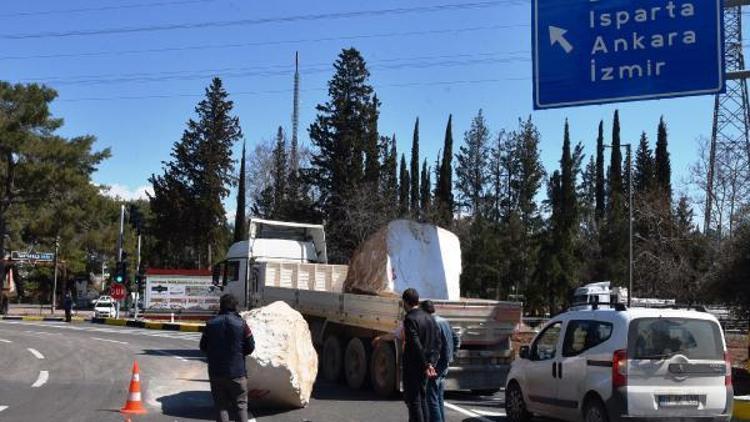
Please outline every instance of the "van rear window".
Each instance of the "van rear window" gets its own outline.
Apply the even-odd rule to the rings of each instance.
[[[665,359],[680,353],[690,359],[723,360],[723,342],[718,324],[708,320],[681,318],[642,318],[631,321],[629,331],[628,356],[634,359]]]

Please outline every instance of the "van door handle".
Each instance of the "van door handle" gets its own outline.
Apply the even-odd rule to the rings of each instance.
[[[553,378],[557,378],[557,363],[555,362],[553,362],[553,366],[552,371]]]
[[[563,376],[563,367],[561,362],[559,363],[558,364],[558,375],[561,380]]]

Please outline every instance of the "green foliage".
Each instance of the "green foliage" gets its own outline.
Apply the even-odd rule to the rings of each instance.
[[[664,200],[671,204],[672,187],[671,186],[671,166],[668,148],[668,138],[667,127],[663,117],[661,117],[659,123],[657,133],[657,141],[655,151],[655,164],[654,168],[655,182],[663,201]]]
[[[197,119],[190,119],[180,141],[174,143],[170,162],[165,163],[162,175],[152,175],[150,179],[155,193],[149,200],[154,216],[154,233],[162,244],[160,256],[154,259],[162,266],[175,267],[205,267],[212,259],[208,252],[219,254],[227,247],[228,233],[223,200],[228,196],[230,187],[235,183],[234,166],[231,153],[232,147],[243,136],[238,118],[231,115],[233,106],[219,78],[214,78],[210,86],[205,90],[205,98],[199,102],[195,109]]]
[[[604,160],[604,136],[603,121],[600,121],[598,128],[598,134],[596,142],[596,161],[595,182],[596,214],[597,220],[601,221],[604,220],[606,211],[606,190],[605,183]]]
[[[634,183],[634,191],[639,194],[643,194],[652,190],[654,186],[654,181],[655,177],[654,170],[654,158],[648,143],[647,133],[643,132],[640,138],[638,149],[636,151]]]
[[[452,115],[449,115],[444,138],[444,144],[442,150],[442,158],[438,167],[436,166],[437,175],[436,176],[435,199],[435,207],[437,210],[437,223],[449,228],[453,219],[454,204],[453,189],[453,171],[452,166],[453,152],[452,121]]]
[[[487,145],[489,141],[490,133],[483,115],[481,108],[477,115],[472,121],[470,128],[464,135],[464,145],[460,147],[457,156],[456,179],[456,186],[462,206],[466,206],[473,216],[481,215],[484,195],[485,184],[487,176]]]
[[[234,242],[238,242],[244,240],[247,236],[246,218],[245,214],[246,206],[246,173],[245,169],[246,163],[246,152],[245,143],[243,142],[238,183],[238,189],[237,196],[233,238]]]
[[[429,221],[429,217],[431,214],[432,203],[431,188],[431,174],[430,169],[427,164],[427,160],[425,159],[422,164],[420,188],[420,214],[422,217],[422,221]]]
[[[402,154],[400,163],[399,178],[399,215],[403,217],[409,215],[409,190],[410,186],[409,175],[407,168],[404,154]]]
[[[420,215],[420,187],[419,168],[419,118],[417,118],[415,122],[411,150],[411,154],[410,173],[411,177],[410,182],[410,208],[411,214],[414,218],[418,218]]]

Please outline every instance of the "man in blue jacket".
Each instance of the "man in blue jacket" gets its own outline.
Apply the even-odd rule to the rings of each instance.
[[[230,294],[225,294],[220,299],[220,310],[218,315],[207,323],[200,342],[200,349],[208,356],[208,370],[211,390],[217,413],[217,422],[229,422],[229,409],[236,410],[239,422],[248,422],[248,399],[247,376],[245,361],[245,357],[253,352],[255,345],[251,330],[237,312],[238,300]]]
[[[426,392],[427,405],[429,409],[429,422],[444,422],[444,382],[448,372],[449,365],[453,360],[454,356],[460,345],[460,337],[452,328],[447,320],[435,314],[435,308],[433,302],[429,300],[425,300],[420,305],[421,309],[433,316],[439,332],[440,344],[441,346],[438,360],[435,369],[437,376],[428,380]]]

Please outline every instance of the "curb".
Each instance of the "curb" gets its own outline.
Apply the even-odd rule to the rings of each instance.
[[[64,317],[53,317],[37,316],[33,316],[9,315],[4,316],[0,316],[0,320],[26,321],[33,321],[56,322],[64,322]],[[83,322],[86,320],[81,317],[73,317],[71,322]]]
[[[177,331],[188,332],[202,332],[205,325],[199,324],[175,323],[166,323],[150,321],[127,320],[123,319],[107,318],[91,318],[92,323],[120,326],[124,326],[136,328],[141,328],[157,330]]]
[[[734,397],[734,410],[733,414],[734,418],[741,421],[744,420],[750,420],[750,396],[744,396],[740,397]]]

